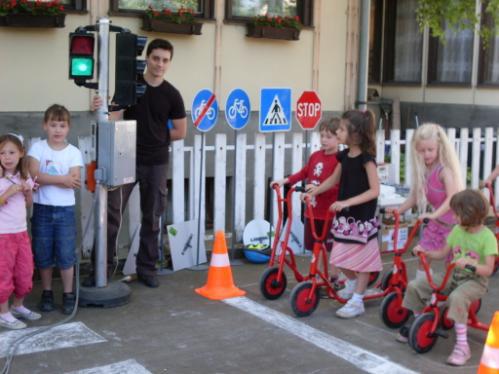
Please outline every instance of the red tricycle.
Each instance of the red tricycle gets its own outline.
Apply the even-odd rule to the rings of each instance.
[[[278,220],[276,225],[274,239],[273,239],[271,255],[268,268],[262,274],[260,278],[260,290],[262,294],[266,299],[273,300],[279,298],[284,292],[287,286],[287,279],[283,268],[287,266],[292,270],[297,283],[309,278],[301,274],[298,270],[293,251],[288,245],[291,232],[292,222],[292,196],[294,192],[304,192],[303,188],[299,186],[292,186],[289,190],[285,198],[282,195],[280,186],[275,182],[272,187],[276,194],[277,198],[277,204]],[[288,221],[282,242],[281,239],[281,232],[283,225],[284,205],[286,205],[288,213]],[[281,244],[279,253],[279,243]]]
[[[495,198],[492,186],[490,183],[487,183],[486,186],[489,191],[489,200],[490,204],[492,207],[495,218],[495,232],[496,238],[499,244],[499,214],[498,214],[495,202]],[[494,275],[499,269],[499,256],[496,256],[494,271]]]
[[[343,299],[338,293],[331,281],[329,275],[329,269],[328,256],[324,242],[330,225],[325,223],[321,235],[317,234],[313,219],[311,217],[312,231],[314,239],[313,253],[310,265],[309,275],[309,279],[296,285],[292,291],[290,300],[292,310],[297,317],[302,317],[307,316],[313,313],[317,307],[320,299],[319,294],[319,288],[325,287],[328,297],[342,303],[346,303],[347,299]],[[383,313],[387,322],[395,326],[406,321],[408,317],[408,312],[401,307],[401,298],[407,284],[407,276],[405,264],[403,263],[402,254],[407,250],[421,223],[418,219],[410,234],[406,244],[402,250],[398,250],[394,244],[394,264],[392,270],[385,275],[381,284],[382,288],[376,292],[364,295],[364,300],[368,300],[385,297],[390,294],[393,294],[385,304],[386,313]],[[394,232],[395,243],[398,243],[399,217],[396,212],[396,222]],[[310,217],[314,216],[310,205],[310,199],[305,200]],[[329,211],[325,222],[330,222],[334,214]],[[373,274],[377,277],[377,273]]]
[[[430,304],[425,307],[420,315],[416,317],[409,330],[408,339],[409,344],[417,353],[425,353],[431,350],[439,336],[447,338],[447,334],[444,330],[450,329],[454,326],[454,322],[447,317],[447,306],[442,309],[438,306],[447,300],[448,296],[443,294],[442,291],[445,287],[456,265],[452,263],[448,265],[441,284],[438,286],[433,282],[433,278],[430,272],[430,268],[424,253],[417,253],[424,268],[428,282],[433,290],[430,300]],[[480,322],[476,316],[481,306],[481,301],[480,299],[473,302],[470,306],[468,314],[468,326],[484,331],[488,331],[488,326]]]

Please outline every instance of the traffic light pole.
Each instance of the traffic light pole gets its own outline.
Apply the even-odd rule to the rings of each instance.
[[[103,183],[102,172],[100,177],[96,179],[97,206],[96,213],[96,230],[95,281],[96,287],[105,287],[107,284],[107,195],[107,188]],[[98,25],[98,51],[99,55],[98,72],[98,94],[102,99],[102,104],[97,113],[97,119],[98,127],[104,122],[109,121],[107,100],[108,96],[109,76],[109,19],[104,18],[99,20]]]
[[[95,283],[96,287],[81,287],[79,303],[82,306],[116,307],[128,303],[130,294],[130,290],[128,286],[121,282],[107,282],[107,197],[108,190],[105,181],[105,171],[99,165],[99,154],[97,151],[97,156],[98,168],[95,173],[96,185],[95,238]],[[102,105],[97,111],[97,145],[99,141],[99,128],[101,128],[109,122],[107,98],[108,98],[109,72],[109,43],[110,23],[108,18],[102,18],[97,22],[98,38],[98,50],[99,56],[98,61],[98,94],[102,99]]]

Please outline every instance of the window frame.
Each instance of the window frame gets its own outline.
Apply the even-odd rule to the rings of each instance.
[[[442,45],[438,37],[434,37],[429,34],[428,50],[427,73],[427,81],[426,85],[434,87],[436,86],[445,87],[462,87],[467,88],[472,86],[473,76],[473,67],[470,75],[469,80],[464,82],[446,82],[437,80],[437,73],[438,55],[439,49]],[[474,53],[473,48],[474,40],[471,46],[472,54],[472,63],[473,61],[473,55]],[[473,39],[475,36],[473,33]]]
[[[485,49],[485,41],[481,35],[479,41],[479,51],[478,66],[477,87],[482,87],[499,88],[499,81],[495,82],[490,82],[485,81],[485,76],[486,70],[488,63],[488,58],[490,51],[490,45]],[[485,12],[485,4],[482,4],[480,24],[488,26],[493,26],[493,21],[490,15]],[[493,43],[499,36],[497,35],[492,35],[491,40],[488,42]]]
[[[416,86],[420,86],[422,83],[422,74],[420,75],[418,80],[411,81],[405,80],[403,81],[394,79],[395,73],[395,38],[397,10],[397,0],[393,1],[385,1],[384,13],[385,17],[383,28],[384,32],[383,31],[384,38],[382,43],[383,47],[382,56],[383,56],[382,65],[382,85],[395,85]],[[421,49],[420,61],[421,74],[423,72],[423,66],[422,61],[424,52],[422,47]],[[424,34],[421,37],[421,48],[424,44]]]
[[[110,7],[109,14],[113,16],[137,17],[141,17],[146,13],[142,10],[119,10],[119,0],[110,0]],[[201,3],[201,12],[195,15],[196,18],[201,19],[210,20],[214,19],[214,4],[215,0],[199,0]]]
[[[297,0],[297,13],[304,27],[313,27],[313,18],[314,0]],[[225,0],[225,17],[224,21],[228,23],[246,23],[251,20],[251,17],[247,17],[237,16],[232,15],[232,0]]]
[[[368,84],[372,84],[374,85],[382,83],[382,79],[383,63],[382,59],[383,51],[383,18],[385,6],[383,0],[372,0],[372,4],[375,2],[376,6],[374,14],[371,19],[375,22],[374,26],[374,30],[373,53],[369,52],[369,57],[368,64],[369,68],[368,73]]]

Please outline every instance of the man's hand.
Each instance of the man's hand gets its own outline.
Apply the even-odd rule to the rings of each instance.
[[[92,98],[91,109],[93,111],[95,111],[102,107],[103,103],[103,102],[102,98],[98,95],[96,95]]]

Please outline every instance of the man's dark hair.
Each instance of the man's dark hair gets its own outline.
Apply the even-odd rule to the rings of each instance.
[[[170,42],[164,39],[154,39],[148,44],[146,52],[146,57],[147,57],[151,54],[154,49],[163,49],[171,52],[171,58],[173,58],[174,47],[173,46]]]

